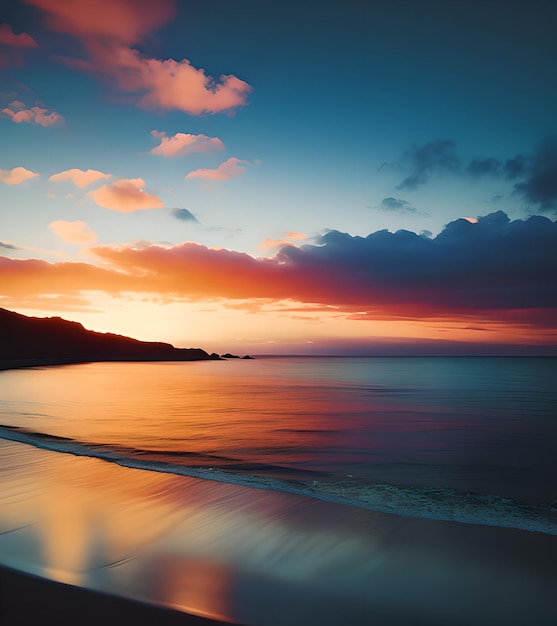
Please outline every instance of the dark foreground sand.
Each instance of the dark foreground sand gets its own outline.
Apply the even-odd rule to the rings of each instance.
[[[210,626],[225,623],[214,620],[129,600],[55,582],[22,573],[8,568],[0,567],[0,625],[5,626],[35,626],[43,624],[56,624],[56,626],[121,626],[125,624],[136,626]]]

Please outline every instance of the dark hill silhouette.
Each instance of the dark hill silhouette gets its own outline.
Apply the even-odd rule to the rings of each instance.
[[[100,361],[186,361],[219,359],[218,355],[211,355],[199,348],[183,349],[175,348],[171,344],[158,342],[146,342],[119,335],[86,330],[81,324],[65,320],[59,317],[41,318],[30,317],[0,308],[0,369],[25,366]]]

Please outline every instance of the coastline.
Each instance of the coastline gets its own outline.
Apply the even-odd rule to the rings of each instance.
[[[85,358],[81,359],[69,358],[36,358],[12,359],[4,361],[0,361],[0,371],[37,367],[44,367],[66,365],[73,365],[98,362],[160,362],[175,361],[184,362],[225,360],[220,357],[213,357],[196,359],[176,358],[167,357],[163,358],[137,357],[115,357],[113,358]]]
[[[43,623],[55,623],[59,626],[73,626],[77,624],[84,626],[120,626],[124,624],[133,624],[139,626],[215,626],[227,623],[137,601],[84,588],[69,585],[32,575],[0,565],[0,623],[4,626],[30,626]]]

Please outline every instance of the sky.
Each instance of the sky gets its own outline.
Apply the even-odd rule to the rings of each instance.
[[[61,317],[82,323],[88,329],[223,353],[268,354],[557,354],[557,37],[557,4],[551,0],[394,0],[292,2],[168,0],[6,0],[0,10],[0,307],[28,315]]]

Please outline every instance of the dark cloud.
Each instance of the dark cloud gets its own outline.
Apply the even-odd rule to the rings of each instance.
[[[520,177],[525,173],[526,169],[526,161],[525,157],[521,155],[517,155],[514,159],[509,159],[503,164],[502,168],[502,172],[505,178],[509,180],[515,180]]]
[[[188,221],[192,222],[199,223],[197,219],[188,209],[182,208],[177,208],[172,211],[173,216],[178,219],[182,221]]]
[[[427,183],[432,175],[445,173],[475,178],[488,177],[513,181],[515,194],[522,197],[528,204],[536,205],[543,213],[557,208],[557,136],[545,139],[534,155],[520,155],[504,160],[492,157],[478,157],[470,160],[465,166],[457,153],[455,142],[451,140],[436,140],[420,146],[414,146],[404,154],[398,167],[410,173],[396,188],[412,191]],[[395,210],[394,203],[396,198],[386,198],[380,207],[384,210]],[[502,195],[492,196],[497,199],[501,199]]]
[[[557,209],[557,137],[546,139],[532,159],[527,169],[525,181],[515,184],[515,191],[520,195],[528,202],[539,205],[541,211],[548,211],[553,209]]]
[[[17,250],[22,249],[17,246],[4,242],[0,241],[0,247],[11,250]]]
[[[455,151],[455,143],[451,140],[437,140],[425,144],[421,146],[414,146],[403,155],[403,162],[407,163],[411,174],[396,187],[400,189],[412,190],[426,183],[432,174],[452,172],[458,172],[460,168],[460,160]]]
[[[399,199],[392,197],[388,197],[383,199],[379,207],[380,210],[389,212],[406,213],[412,213],[416,214],[418,213],[417,209],[408,202],[404,200]]]
[[[526,170],[526,161],[525,157],[521,155],[517,155],[516,157],[503,161],[493,158],[478,158],[471,160],[465,170],[468,175],[475,177],[489,176],[496,177],[503,177],[508,180],[515,180],[523,175]]]
[[[334,308],[339,314],[358,315],[360,319],[401,319],[456,320],[471,325],[494,322],[541,330],[554,340],[557,333],[557,291],[554,286],[557,273],[557,222],[538,215],[525,220],[511,220],[499,210],[470,223],[466,218],[450,222],[437,237],[428,237],[404,230],[393,233],[383,229],[362,238],[331,229],[312,245],[283,246],[274,258],[255,258],[247,254],[187,242],[171,247],[152,245],[143,248],[103,246],[91,250],[109,264],[103,267],[82,263],[48,263],[35,260],[16,261],[0,256],[3,293],[8,296],[43,294],[45,283],[55,293],[78,296],[81,291],[100,290],[115,294],[126,292],[151,293],[168,300],[204,301],[210,299],[292,301],[312,306],[321,305]]]
[[[432,239],[402,230],[395,232],[379,231],[362,238],[334,231],[327,232],[318,242],[319,246],[304,246],[300,249],[283,249],[282,253],[289,263],[312,269],[320,276],[326,276],[338,302],[342,300],[366,307],[380,308],[384,305],[416,316],[449,311],[463,313],[467,311],[557,307],[557,291],[554,286],[557,269],[557,223],[541,216],[533,216],[525,221],[510,221],[505,213],[499,211],[478,219],[477,224],[461,219],[449,223],[441,233]]]

